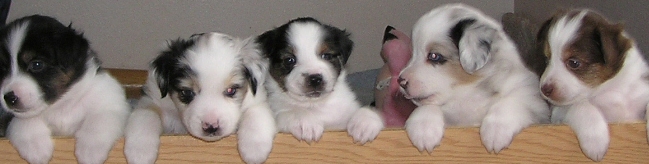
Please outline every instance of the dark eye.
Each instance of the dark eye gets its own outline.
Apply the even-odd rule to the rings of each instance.
[[[231,98],[235,96],[234,95],[238,92],[237,91],[240,87],[240,85],[235,85],[231,86],[232,87],[226,89],[226,91],[224,91],[224,95]]]
[[[427,60],[433,63],[443,63],[445,60],[443,56],[439,53],[438,53],[430,52],[432,53],[428,53],[427,58]]]
[[[292,66],[295,65],[296,61],[295,57],[293,56],[283,59],[284,65],[288,66]]]
[[[575,59],[571,59],[573,58],[569,59],[568,60],[566,64],[569,68],[575,69],[580,67],[581,66],[581,62],[579,60]]]
[[[187,104],[188,104],[194,99],[195,93],[195,92],[189,89],[182,89],[179,93],[179,100],[184,103]]]
[[[323,53],[321,56],[322,59],[326,60],[330,60],[335,56],[331,53]]]
[[[28,71],[33,72],[41,72],[45,67],[45,63],[40,60],[34,60],[30,62],[28,66]]]

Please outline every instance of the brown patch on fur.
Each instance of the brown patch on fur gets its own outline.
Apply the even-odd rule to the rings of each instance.
[[[453,48],[448,49],[455,46],[444,45],[436,43],[432,43],[427,46],[427,52],[431,52],[440,53],[447,61],[440,65],[436,65],[435,67],[439,67],[449,75],[455,79],[455,83],[452,85],[464,85],[474,83],[481,78],[479,75],[473,75],[466,72],[461,65],[459,58],[459,53],[457,49]],[[423,56],[426,57],[428,56]]]
[[[325,53],[330,52],[330,50],[327,44],[326,43],[322,43],[319,47],[318,49],[318,53],[317,54],[319,55]]]
[[[632,47],[631,40],[622,36],[623,26],[619,24],[612,24],[600,15],[593,12],[589,12],[583,17],[581,27],[578,29],[575,40],[564,49],[562,57],[566,67],[582,81],[591,87],[599,85],[616,75],[623,65],[626,51]],[[580,61],[582,65],[577,68],[570,68],[567,64],[571,59]],[[579,13],[577,12],[570,13]]]

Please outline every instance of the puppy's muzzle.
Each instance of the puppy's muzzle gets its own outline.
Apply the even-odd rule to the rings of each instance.
[[[217,136],[219,132],[220,128],[218,122],[211,123],[209,122],[203,122],[202,125],[202,129],[205,135],[208,136]]]

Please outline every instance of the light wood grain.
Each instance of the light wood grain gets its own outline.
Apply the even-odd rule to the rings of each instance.
[[[374,142],[364,145],[353,144],[351,138],[344,132],[326,132],[320,141],[310,145],[304,142],[300,142],[288,134],[278,134],[275,140],[273,150],[267,163],[429,163],[433,162],[454,163],[582,163],[591,161],[582,154],[578,146],[576,138],[572,131],[566,126],[548,126],[533,126],[526,129],[516,137],[510,147],[499,154],[491,154],[487,153],[480,141],[478,128],[448,128],[441,145],[431,155],[418,152],[411,144],[404,130],[384,130]],[[189,136],[163,136],[157,163],[241,163],[236,146],[236,136],[231,136],[220,141],[212,142],[204,142]],[[634,123],[632,124],[611,124],[611,144],[602,163],[646,163],[649,159],[649,148],[646,138],[645,123]],[[55,153],[51,163],[74,163],[74,139],[66,138],[55,139]],[[17,154],[6,139],[0,139],[0,158],[3,163],[25,163]],[[123,140],[120,140],[112,150],[106,163],[126,163],[123,154]]]

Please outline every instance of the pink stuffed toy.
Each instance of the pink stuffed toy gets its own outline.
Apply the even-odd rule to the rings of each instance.
[[[412,54],[410,37],[402,32],[397,30],[391,26],[387,26],[383,38],[383,45],[380,54],[385,64],[381,69],[376,80],[374,97],[375,96],[376,107],[381,111],[384,118],[386,127],[403,127],[410,114],[417,107],[410,100],[406,99],[400,91],[399,84],[397,81],[400,71],[405,68]]]

